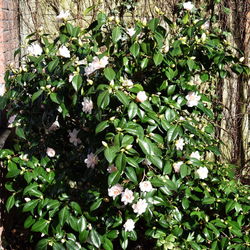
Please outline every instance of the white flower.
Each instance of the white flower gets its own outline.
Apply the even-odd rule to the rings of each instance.
[[[136,100],[139,102],[143,102],[147,100],[148,97],[147,96],[145,91],[139,91],[137,94]]]
[[[123,187],[119,184],[117,184],[108,189],[108,195],[114,199],[119,195],[122,193],[123,189]]]
[[[91,99],[87,97],[84,97],[82,104],[82,110],[83,112],[91,114],[93,107],[93,103]]]
[[[208,177],[208,169],[205,167],[200,167],[197,171],[198,176],[200,179],[204,179]]]
[[[117,169],[114,164],[110,166],[107,168],[108,173],[112,173],[117,171]]]
[[[55,156],[56,153],[54,149],[49,147],[47,147],[46,153],[50,158],[51,156],[51,158]]]
[[[149,192],[153,190],[153,188],[150,181],[142,181],[144,182],[140,182],[139,187],[142,192]]]
[[[58,51],[58,55],[66,58],[70,58],[70,53],[69,49],[65,46],[64,45],[60,47]]]
[[[210,28],[210,23],[211,22],[207,21],[201,26],[202,29],[207,30]]]
[[[133,87],[133,83],[132,80],[128,79],[126,79],[122,81],[122,86],[125,87]]]
[[[128,30],[127,28],[127,32],[130,37],[132,37],[136,32],[137,31],[133,28],[129,28]]]
[[[106,56],[105,56],[100,59],[99,58],[95,56],[93,59],[92,63],[89,64],[85,69],[85,75],[88,76],[98,69],[105,68],[108,63],[109,63],[108,60],[109,58]]]
[[[140,215],[146,211],[148,204],[145,199],[139,199],[137,203],[132,205],[132,207],[135,213],[138,213],[136,214]]]
[[[61,11],[57,17],[56,15],[56,19],[59,20],[63,20],[67,19],[70,15],[69,11]]]
[[[183,8],[189,11],[193,10],[195,6],[190,2],[192,1],[187,2],[183,3]]]
[[[69,133],[70,140],[69,138],[70,143],[74,144],[76,146],[81,143],[81,141],[78,137],[77,139],[77,136],[79,132],[79,130],[73,129],[73,131],[68,130],[70,131],[68,131]]]
[[[187,96],[186,95],[187,102],[187,106],[190,107],[197,106],[199,101],[201,98],[201,97],[194,92],[189,92]]]
[[[83,161],[87,164],[87,168],[94,168],[97,164],[99,160],[97,156],[95,154],[91,153],[89,154],[88,154],[86,159]]]
[[[55,130],[59,129],[60,125],[57,119],[56,121],[54,121],[50,127],[49,126],[48,131],[57,131]]]
[[[194,158],[198,160],[200,160],[201,157],[198,151],[194,151],[196,152],[192,152],[190,156],[190,158]]]
[[[125,205],[129,204],[127,203],[132,203],[134,199],[134,196],[132,191],[127,188],[126,188],[124,192],[122,192],[122,196],[121,201],[124,202]]]
[[[34,56],[40,56],[43,52],[43,51],[42,47],[38,44],[36,44],[34,43],[30,45],[27,49],[28,53]]]
[[[10,117],[8,121],[8,128],[13,128],[13,124],[17,115],[14,115],[10,116]]]
[[[31,201],[31,199],[27,197],[24,198],[25,202],[27,202]]]
[[[183,150],[183,148],[185,144],[184,140],[185,139],[182,138],[178,139],[175,143],[176,149],[179,150]]]
[[[132,231],[133,231],[134,227],[135,229],[135,224],[133,220],[132,219],[128,219],[124,225],[122,226],[126,229],[124,230],[129,232]]]
[[[184,162],[182,161],[180,161],[175,163],[174,162],[173,166],[175,173],[179,173],[180,172],[180,168],[183,163],[184,165]]]

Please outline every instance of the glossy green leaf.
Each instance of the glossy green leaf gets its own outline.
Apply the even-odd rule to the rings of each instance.
[[[104,74],[106,78],[110,81],[114,80],[116,75],[115,71],[112,69],[112,68],[108,67],[104,69]]]
[[[115,27],[112,31],[112,39],[115,44],[117,42],[121,39],[122,35],[121,30],[119,26]]]
[[[82,77],[79,75],[75,75],[72,80],[72,85],[75,90],[76,91],[77,91],[81,88],[82,84]]]
[[[14,205],[15,203],[15,194],[12,194],[14,195],[9,196],[6,202],[6,206],[5,204],[7,212],[9,212]]]
[[[136,58],[139,54],[140,50],[140,45],[138,43],[134,43],[130,48],[130,51],[132,55]]]
[[[92,229],[90,232],[90,240],[92,244],[93,245],[97,248],[99,249],[101,245],[101,240],[100,236],[97,232],[96,230]]]
[[[163,56],[160,52],[156,54],[155,54],[153,58],[155,65],[157,66],[161,64],[163,60]]]
[[[116,96],[119,100],[124,106],[128,106],[129,104],[129,100],[130,102],[129,98],[124,92],[117,90],[116,92]]]
[[[126,172],[125,170],[126,175],[128,178],[129,179],[133,182],[136,183],[138,183],[137,176],[135,171],[133,167],[126,167]]]
[[[32,98],[32,102],[34,102],[43,92],[43,90],[39,90],[33,94],[31,100]]]

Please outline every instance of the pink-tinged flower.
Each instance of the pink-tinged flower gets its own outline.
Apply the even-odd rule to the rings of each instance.
[[[95,71],[102,68],[105,68],[108,63],[109,63],[108,60],[109,58],[106,56],[105,56],[100,59],[96,56],[92,59],[94,60],[85,68],[85,75],[88,76],[94,72]]]
[[[117,167],[116,169],[115,165],[112,165],[107,168],[108,173],[112,173],[117,171]]]
[[[184,140],[185,139],[182,138],[178,139],[175,143],[176,149],[179,150],[183,150],[183,148],[185,144]]]
[[[151,192],[153,189],[152,185],[150,181],[142,181],[144,182],[140,182],[139,187],[142,192]]]
[[[10,117],[8,121],[8,128],[13,128],[14,124],[14,122],[16,118],[17,115],[14,115],[10,116]]]
[[[3,96],[4,95],[6,91],[5,84],[1,83],[3,84],[0,83],[0,96]]]
[[[56,121],[54,121],[52,125],[48,128],[48,131],[52,132],[50,131],[57,131],[55,130],[59,129],[60,125],[57,119]]]
[[[190,156],[190,158],[193,158],[199,160],[201,159],[201,157],[198,151],[194,151],[196,152],[192,152]]]
[[[99,160],[97,156],[95,154],[91,153],[89,154],[88,154],[86,159],[84,160],[85,164],[86,162],[87,168],[93,168],[97,165]]]
[[[141,103],[147,100],[148,98],[145,91],[140,91],[137,93],[136,100],[137,102],[141,102]]]
[[[65,46],[64,45],[60,47],[58,51],[58,55],[62,57],[69,58],[70,58],[70,53],[69,49]]]
[[[129,28],[128,30],[127,28],[127,32],[130,37],[132,37],[136,32],[137,31],[133,28]]]
[[[69,11],[61,11],[57,17],[56,15],[56,19],[59,20],[66,20],[70,15]]]
[[[69,131],[71,130],[67,131],[69,132],[69,137],[70,137],[69,139],[70,143],[74,144],[76,146],[81,143],[81,141],[78,137],[77,139],[77,136],[79,132],[79,130],[73,129],[73,131]]]
[[[201,97],[194,92],[189,92],[187,96],[186,95],[187,105],[189,107],[197,106],[201,98]]]
[[[87,97],[84,97],[82,104],[82,110],[83,112],[91,114],[93,107],[93,103],[91,99]]]
[[[73,78],[74,78],[74,74],[70,74],[69,77],[69,82],[72,82]]]
[[[205,167],[201,167],[196,171],[198,176],[200,179],[204,179],[208,177],[208,172],[209,172],[207,168]]]
[[[122,196],[121,201],[124,202],[125,205],[129,204],[127,203],[132,203],[134,199],[134,196],[132,191],[127,188],[126,188],[124,192],[122,192]]]
[[[135,213],[138,213],[136,214],[140,215],[146,211],[148,204],[145,199],[139,199],[137,203],[132,205],[132,207]]]
[[[123,186],[119,185],[121,184],[117,184],[108,189],[108,195],[114,199],[121,194],[123,190]]]
[[[50,158],[54,157],[56,153],[54,149],[49,147],[47,147],[46,153]]]
[[[128,219],[124,224],[123,226],[125,229],[125,231],[129,232],[133,231],[135,227],[135,223],[132,219]]]
[[[188,1],[188,2],[183,3],[183,8],[189,11],[191,11],[196,7],[190,2],[192,1]]]
[[[179,173],[180,172],[180,168],[183,163],[184,165],[184,162],[182,161],[180,161],[175,163],[174,162],[173,166],[175,173]]]
[[[43,49],[42,48],[39,44],[34,43],[30,45],[27,49],[28,53],[34,56],[39,56],[43,53]]]

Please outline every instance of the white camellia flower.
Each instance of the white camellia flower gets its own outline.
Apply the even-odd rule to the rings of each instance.
[[[129,28],[128,30],[127,28],[127,32],[130,37],[132,37],[136,32],[137,31],[133,28]]]
[[[175,173],[179,173],[180,172],[180,168],[183,163],[184,165],[184,162],[182,161],[180,161],[175,163],[174,162],[173,166]]]
[[[184,140],[185,139],[182,138],[178,139],[175,143],[176,149],[179,150],[183,150],[183,148],[185,144]]]
[[[209,172],[207,168],[205,167],[201,167],[196,171],[198,176],[200,179],[204,179],[208,177],[208,172]]]
[[[30,45],[27,49],[28,53],[34,56],[39,56],[43,53],[43,49],[42,48],[39,44],[34,43]]]
[[[76,146],[81,143],[81,141],[78,137],[77,139],[77,136],[79,132],[79,130],[73,129],[73,131],[68,130],[70,131],[68,131],[69,133],[70,140],[69,138],[70,143],[74,144]]]
[[[31,201],[31,199],[27,197],[24,198],[25,202],[27,202]]]
[[[107,168],[108,173],[112,173],[117,171],[117,169],[114,164],[110,166]]]
[[[69,82],[72,82],[73,78],[74,78],[74,74],[70,74],[69,77]]]
[[[70,15],[70,12],[68,11],[61,11],[57,17],[56,15],[56,19],[59,20],[63,20],[67,19]]]
[[[49,132],[54,131],[55,131],[60,128],[60,125],[57,119],[58,119],[57,117],[56,121],[54,121],[50,127],[49,126],[48,131],[51,131]]]
[[[64,45],[60,47],[58,51],[58,55],[62,57],[69,58],[70,58],[70,53],[69,49],[65,46]]]
[[[139,199],[137,203],[132,205],[132,207],[135,213],[138,213],[136,214],[140,215],[146,211],[148,204],[145,199]]]
[[[11,118],[8,119],[8,128],[13,128],[14,126],[14,122],[16,118],[17,115],[13,115],[9,117]]]
[[[87,97],[84,97],[82,104],[82,110],[83,112],[91,114],[93,107],[93,103],[91,99]]]
[[[96,56],[93,59],[92,63],[90,63],[85,69],[85,75],[88,76],[94,72],[95,71],[102,68],[105,68],[108,63],[109,63],[108,60],[109,58],[106,56],[105,56],[100,59]]]
[[[147,100],[148,98],[145,91],[140,91],[137,93],[136,100],[137,102],[141,102],[141,103]]]
[[[201,96],[198,95],[194,92],[189,92],[187,96],[186,95],[187,105],[189,107],[197,106],[199,101],[200,101],[201,97]]]
[[[150,181],[142,181],[144,182],[140,182],[139,187],[142,192],[151,192],[153,189],[152,185]]]
[[[123,186],[119,185],[121,184],[117,184],[108,189],[108,195],[114,199],[119,195],[121,194],[123,190]]]
[[[135,226],[135,224],[133,220],[132,219],[128,219],[123,226],[125,229],[125,231],[130,232],[134,230]]]
[[[97,156],[95,154],[91,153],[89,154],[88,154],[86,159],[84,160],[85,164],[86,162],[87,168],[94,168],[95,166],[96,165],[97,165],[99,160]]]
[[[192,3],[193,2],[190,1],[183,3],[183,8],[189,11],[193,10],[195,7]]]
[[[202,159],[201,158],[201,157],[198,151],[194,151],[196,152],[192,152],[190,156],[190,158],[194,158],[198,160]]]
[[[51,156],[51,158],[55,156],[56,153],[54,149],[49,147],[47,147],[46,153],[50,158]]]
[[[134,199],[134,196],[132,191],[127,188],[126,188],[124,192],[122,192],[122,196],[121,201],[124,202],[125,205],[129,204],[127,203],[132,203]]]

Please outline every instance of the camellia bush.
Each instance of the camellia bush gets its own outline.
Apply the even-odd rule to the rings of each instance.
[[[5,205],[8,212],[14,207],[25,215],[24,228],[30,231],[31,241],[36,244],[36,249],[216,249],[250,249],[250,196],[249,187],[241,185],[234,177],[233,166],[221,163],[217,160],[220,153],[218,149],[219,142],[215,137],[215,126],[217,117],[213,103],[216,83],[234,73],[250,73],[248,69],[235,54],[235,50],[228,44],[225,34],[218,29],[210,29],[210,20],[201,18],[200,11],[190,2],[178,5],[178,15],[174,23],[163,15],[146,22],[137,22],[131,27],[101,13],[87,29],[76,27],[66,20],[65,14],[60,16],[63,21],[58,37],[53,39],[46,34],[30,35],[27,55],[23,58],[21,68],[8,70],[5,78],[7,91],[1,99],[1,107],[8,109],[9,124],[15,131],[17,136],[11,148],[0,150],[0,156],[7,171],[5,188],[11,193]]]

